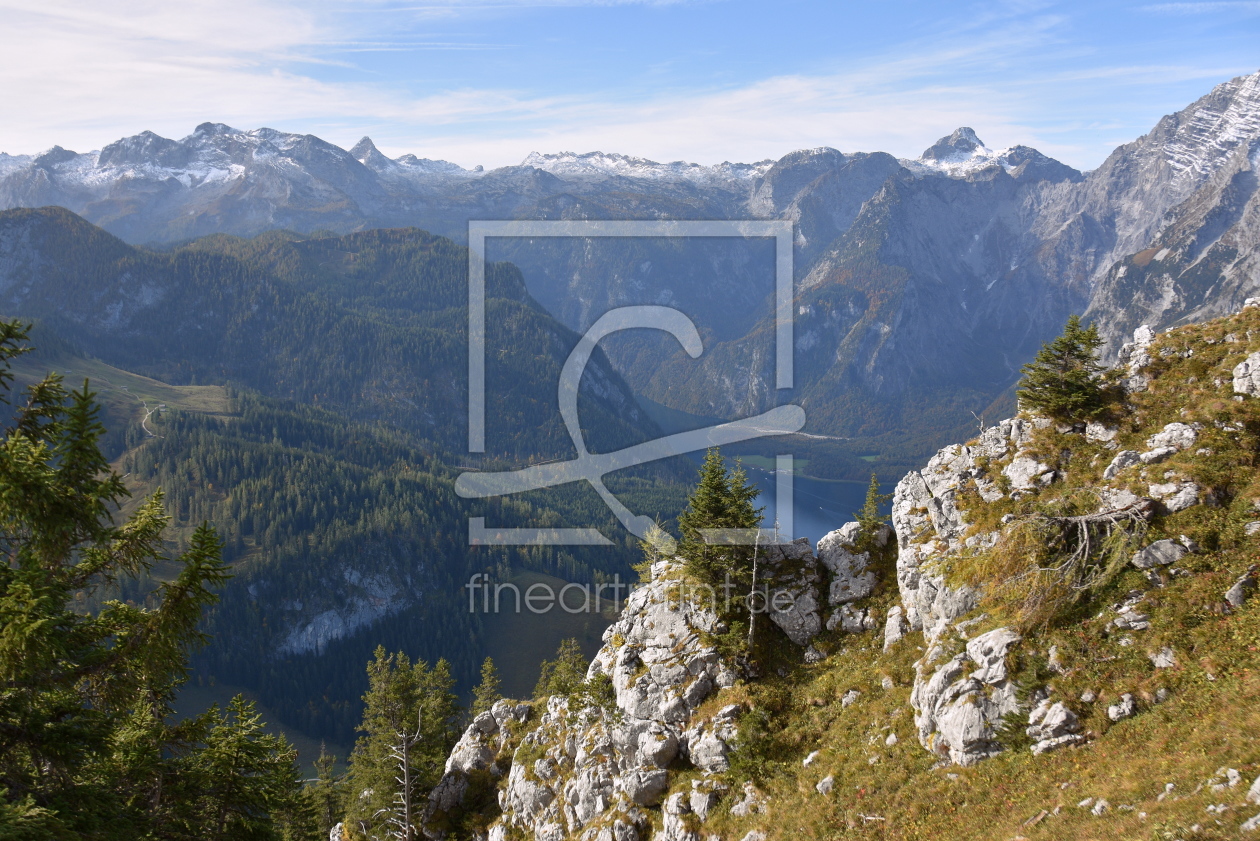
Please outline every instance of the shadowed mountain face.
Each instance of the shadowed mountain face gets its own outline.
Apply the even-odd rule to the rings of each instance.
[[[270,396],[330,408],[355,421],[382,422],[455,452],[465,448],[467,437],[467,252],[462,246],[419,230],[383,230],[313,239],[281,231],[251,240],[220,236],[194,242],[168,253],[132,247],[61,208],[0,211],[0,313],[40,321],[93,357],[171,383],[228,383],[254,389]],[[546,313],[526,292],[518,270],[507,264],[487,265],[487,354],[494,358],[486,383],[487,444],[491,455],[522,457],[568,455],[573,449],[555,406],[555,382],[577,336]],[[614,447],[659,434],[656,425],[642,414],[631,391],[598,353],[584,381],[581,418],[592,446]]]
[[[633,388],[663,405],[704,415],[742,415],[790,398],[806,405],[814,434],[858,438],[927,429],[939,438],[1008,393],[1022,363],[1076,311],[1098,319],[1110,354],[1139,322],[1164,326],[1230,310],[1257,287],[1255,169],[1260,151],[1260,73],[1227,82],[1084,174],[1023,145],[994,151],[965,126],[932,145],[916,160],[822,148],[751,164],[663,164],[617,154],[530,154],[521,165],[483,172],[408,155],[390,160],[365,138],[348,152],[313,137],[206,124],[178,142],[145,133],[83,155],[56,148],[37,157],[0,157],[0,206],[64,205],[130,242],[170,241],[217,232],[253,234],[270,228],[352,230],[408,224],[462,239],[469,219],[791,219],[796,227],[796,389],[789,395],[773,388],[773,248],[756,241],[492,240],[490,257],[519,265],[531,295],[571,329],[583,330],[610,307],[647,303],[675,306],[694,318],[707,347],[700,361],[686,359],[670,338],[647,334],[621,336],[607,344],[608,356]]]

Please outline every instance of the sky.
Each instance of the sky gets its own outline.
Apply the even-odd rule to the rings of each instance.
[[[990,148],[1028,144],[1083,170],[1097,166],[1114,147],[1146,133],[1161,116],[1181,109],[1222,81],[1260,69],[1260,0],[1189,2],[910,2],[744,2],[740,0],[521,0],[302,0],[96,0],[0,0],[0,152],[36,153],[57,145],[84,152],[147,129],[178,139],[205,121],[310,133],[347,148],[367,134],[391,157],[406,153],[490,168],[519,163],[529,152],[617,152],[663,161],[752,162],[819,145],[912,157],[960,125],[972,126]]]

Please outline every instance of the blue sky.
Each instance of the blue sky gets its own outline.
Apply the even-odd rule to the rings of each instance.
[[[1260,70],[1260,2],[887,2],[876,4],[721,0],[666,2],[393,2],[389,0],[183,0],[121,0],[93,3],[44,0],[0,0],[0,151],[29,154],[57,144],[83,151],[145,129],[180,138],[202,121],[310,132],[347,147],[367,133],[389,154],[409,153],[490,167],[518,162],[531,151],[616,151],[660,160],[755,161],[812,145],[913,156],[958,125],[970,125],[994,149],[1024,142],[1081,168],[1095,167],[1113,147],[1146,132],[1162,114],[1178,110],[1227,78]]]

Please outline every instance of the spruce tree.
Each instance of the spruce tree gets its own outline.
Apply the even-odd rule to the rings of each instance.
[[[1083,328],[1078,316],[1071,315],[1062,334],[1051,342],[1044,344],[1034,360],[1021,368],[1023,376],[1016,393],[1022,407],[1060,421],[1069,422],[1093,419],[1105,411],[1110,383],[1096,355],[1102,341],[1094,324]]]
[[[561,642],[554,660],[544,660],[540,665],[540,676],[534,691],[534,698],[544,699],[552,695],[570,695],[582,689],[587,670],[587,661],[577,640],[570,638]]]
[[[343,812],[344,782],[336,773],[336,756],[328,753],[325,744],[321,742],[320,754],[313,764],[316,773],[315,778],[306,791],[310,799],[321,838],[327,838],[332,828],[340,821]]]
[[[472,702],[470,708],[470,716],[475,717],[483,712],[487,712],[501,697],[501,683],[492,658],[486,657],[482,664],[479,684],[474,688]]]
[[[737,462],[734,469],[729,470],[719,450],[715,448],[707,451],[699,472],[700,479],[678,520],[682,533],[680,551],[686,560],[688,572],[700,582],[716,587],[721,586],[728,575],[735,584],[751,584],[751,566],[753,546],[714,544],[705,540],[703,531],[711,529],[752,529],[760,527],[762,508],[754,508],[753,503],[760,491],[749,483],[742,465]]]
[[[858,548],[862,551],[872,551],[875,536],[884,525],[889,522],[889,517],[881,513],[881,506],[893,497],[893,493],[885,494],[880,492],[878,479],[876,474],[872,472],[861,511],[854,513],[855,519],[859,524]]]
[[[234,704],[227,719],[213,711],[179,723],[172,720],[174,695],[187,678],[189,651],[206,640],[197,625],[229,573],[220,558],[221,542],[207,523],[193,531],[187,553],[168,559],[163,534],[168,521],[159,492],[141,503],[127,519],[115,521],[128,492],[101,452],[99,410],[86,382],[81,390],[68,392],[55,374],[29,387],[0,440],[0,544],[5,554],[0,573],[0,836],[30,838],[226,838],[282,839],[303,831],[288,817],[300,789],[288,746],[262,733],[253,709]],[[0,401],[7,402],[12,379],[8,361],[26,351],[27,328],[13,321],[0,323]],[[132,603],[111,598],[122,584],[137,588],[161,560],[174,574]],[[239,758],[228,773],[221,762],[229,745]]]
[[[387,654],[383,647],[377,647],[373,661],[368,664],[369,687],[363,698],[364,710],[360,737],[350,758],[348,818],[364,836],[382,832],[405,833],[399,815],[421,815],[423,800],[440,779],[447,756],[455,741],[459,708],[448,663],[441,659],[431,669],[423,659],[413,664],[405,653]],[[407,774],[403,774],[398,762],[405,761]]]
[[[185,782],[189,787],[179,800],[196,803],[199,814],[190,829],[209,841],[228,841],[241,838],[308,838],[315,830],[314,815],[305,801],[295,765],[296,752],[282,736],[268,734],[254,704],[237,695],[222,713],[213,708],[201,721],[210,726],[204,737],[204,747],[187,757]]]

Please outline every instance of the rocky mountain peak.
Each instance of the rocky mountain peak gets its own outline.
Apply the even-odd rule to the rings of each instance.
[[[361,163],[370,169],[378,171],[396,168],[396,163],[378,150],[370,137],[364,136],[349,150],[350,154]]]
[[[147,163],[154,163],[167,166],[175,166],[186,162],[186,148],[179,142],[162,137],[151,131],[146,130],[136,135],[118,140],[102,149],[97,161],[98,167],[124,165],[141,166]]]
[[[1205,176],[1240,146],[1249,146],[1260,138],[1260,71],[1219,85],[1210,93],[1182,111],[1163,119],[1149,137],[1162,143],[1162,152],[1170,167],[1179,174]]]
[[[77,157],[78,153],[63,148],[59,146],[53,146],[52,148],[37,156],[33,161],[34,165],[40,167],[50,167],[73,159]]]
[[[951,134],[938,140],[935,144],[924,151],[920,157],[921,161],[932,161],[939,162],[969,156],[978,150],[987,148],[971,127],[960,127]]]
[[[208,136],[223,135],[237,133],[235,129],[223,123],[205,122],[198,125],[194,131],[194,136]]]

